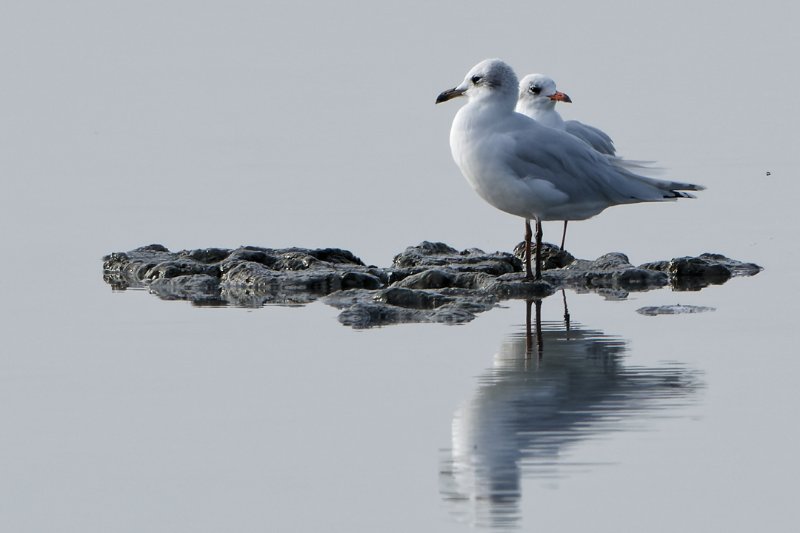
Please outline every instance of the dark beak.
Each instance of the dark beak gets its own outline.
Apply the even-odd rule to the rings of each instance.
[[[438,104],[450,100],[450,99],[462,96],[466,91],[455,88],[441,92],[438,96],[435,103]]]
[[[549,97],[551,100],[556,101],[561,101],[567,103],[572,103],[572,101],[568,95],[557,90],[554,94]]]

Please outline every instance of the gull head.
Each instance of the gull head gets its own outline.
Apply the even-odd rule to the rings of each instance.
[[[517,89],[518,83],[516,75],[509,65],[498,59],[487,59],[474,66],[467,74],[461,84],[451,89],[442,92],[436,99],[436,104],[441,103],[460,96],[467,96],[470,101],[508,101],[512,108],[517,98]]]
[[[536,73],[528,75],[523,78],[519,85],[519,102],[526,106],[530,106],[537,109],[552,109],[558,101],[569,103],[573,102],[569,96],[557,90],[555,81],[545,75]]]

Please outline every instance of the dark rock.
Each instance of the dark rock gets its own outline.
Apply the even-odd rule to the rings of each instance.
[[[638,313],[648,316],[683,314],[703,313],[704,312],[715,311],[715,308],[709,307],[685,305],[675,304],[677,305],[651,306],[637,309]]]
[[[226,296],[233,299],[235,304],[241,303],[251,307],[254,302],[253,294],[264,295],[259,305],[277,303],[290,304],[307,303],[327,294],[345,289],[360,288],[374,290],[384,286],[382,280],[368,272],[364,266],[351,265],[355,269],[339,268],[340,263],[329,263],[321,261],[309,255],[302,255],[297,252],[292,252],[276,261],[272,261],[273,267],[283,267],[278,269],[268,267],[261,263],[246,261],[230,265],[221,276],[221,285]]]
[[[348,289],[361,288],[371,290],[375,290],[385,285],[385,282],[379,277],[370,272],[345,272],[341,277],[341,283],[342,289]]]
[[[153,280],[149,285],[150,291],[165,300],[183,300],[187,299],[193,302],[210,302],[227,303],[221,297],[220,283],[217,277],[201,274],[195,275],[183,275],[167,278],[161,278]]]
[[[431,262],[437,260],[434,258],[443,256],[448,257],[460,255],[457,250],[441,242],[433,243],[428,241],[424,241],[416,246],[409,247],[403,252],[395,256],[393,263],[394,268],[407,268],[423,264],[427,265],[442,264],[441,262]]]
[[[658,261],[644,264],[639,268],[667,273],[672,287],[676,290],[699,290],[712,284],[722,284],[728,281],[732,276],[747,276],[754,275],[761,271],[761,267],[752,263],[745,263],[728,258],[720,254],[704,253],[697,257],[686,257],[674,258],[668,261]]]
[[[418,273],[438,267],[446,267],[452,271],[459,272],[482,273],[497,276],[502,274],[520,271],[523,264],[512,254],[502,252],[486,253],[478,249],[469,249],[460,252],[443,243],[432,243],[426,241],[417,246],[409,247],[403,252],[395,256],[390,273],[389,282],[394,283]]]
[[[152,280],[163,279],[167,279],[181,276],[204,275],[219,278],[220,270],[218,265],[195,261],[187,258],[185,259],[180,258],[172,260],[164,261],[151,266],[144,271],[142,279]]]
[[[584,288],[595,290],[602,289],[609,289],[626,291],[636,291],[649,290],[667,285],[669,276],[664,273],[642,269],[633,266],[626,255],[621,253],[608,253],[593,261],[581,260],[576,260],[560,271],[549,273],[553,275],[558,273],[561,280],[561,285],[578,290]]]
[[[307,303],[332,292],[352,288],[378,289],[385,286],[388,275],[373,268],[367,268],[361,260],[348,251],[335,248],[312,250],[300,248],[276,249],[245,247],[234,250],[212,248],[172,253],[162,245],[150,245],[125,253],[115,253],[104,257],[104,280],[116,289],[147,287],[155,294],[167,300],[183,299],[195,302],[206,302],[217,298],[231,305],[252,307],[269,303],[292,304]],[[172,284],[159,281],[177,279]],[[211,287],[210,279],[215,280],[215,288]]]
[[[413,309],[433,309],[453,301],[453,298],[449,298],[438,293],[397,287],[393,287],[379,291],[373,298],[374,301],[383,303],[394,306]]]
[[[404,278],[391,284],[394,286],[421,289],[457,288],[468,289],[485,289],[495,278],[495,276],[482,272],[466,272],[454,270],[447,268],[432,268]]]
[[[274,269],[273,266],[278,260],[275,254],[270,254],[266,249],[247,246],[237,249],[230,253],[222,264],[221,268],[223,272],[232,266],[244,261],[259,263],[266,266]]]
[[[379,291],[353,290],[336,292],[325,297],[323,302],[342,310],[338,318],[342,324],[356,328],[364,328],[402,323],[412,323],[429,322],[451,324],[461,324],[473,320],[477,314],[488,310],[495,306],[498,300],[494,295],[482,292],[459,289],[447,289],[439,291],[393,287]]]
[[[324,262],[339,264],[345,264],[365,266],[363,262],[349,251],[336,248],[327,248],[323,249],[309,250],[305,252]]]
[[[713,280],[726,281],[732,276],[732,272],[724,265],[708,261],[702,258],[685,257],[676,259],[670,262],[668,273],[677,277],[684,277],[701,276]]]
[[[543,242],[541,255],[542,259],[542,269],[546,270],[562,268],[567,266],[575,261],[575,257],[565,250],[563,250],[558,246],[548,243]],[[523,241],[516,245],[513,254],[523,262],[525,259],[525,242]],[[531,249],[532,258],[535,257],[535,243]]]
[[[444,269],[432,268],[404,278],[394,283],[393,285],[410,288],[426,288],[435,289],[455,286],[456,280],[456,272]]]
[[[228,257],[231,253],[232,250],[215,248],[208,248],[206,249],[202,249],[180,252],[183,256],[198,262],[206,264],[217,263]],[[163,251],[167,251],[165,248]]]
[[[517,274],[510,274],[497,277],[487,288],[488,291],[495,294],[502,299],[518,299],[541,298],[548,296],[554,293],[557,285],[549,277],[536,281],[527,281],[524,274],[519,273]]]
[[[632,266],[626,254],[616,252],[608,253],[601,256],[592,262],[592,270],[609,271],[632,268]]]
[[[351,252],[336,248],[312,249],[297,248],[275,249],[247,246],[233,250],[213,248],[175,252],[156,244],[104,257],[103,278],[113,289],[146,288],[164,300],[188,300],[197,305],[229,305],[255,307],[271,304],[286,305],[304,305],[318,299],[341,310],[339,321],[353,327],[369,327],[405,322],[463,323],[490,309],[503,299],[538,299],[546,297],[561,288],[596,292],[609,299],[625,299],[630,291],[652,290],[669,284],[680,290],[695,290],[712,283],[722,283],[734,275],[753,275],[762,270],[757,265],[736,261],[717,254],[706,254],[633,266],[623,253],[608,253],[593,261],[578,259],[552,245],[543,245],[546,268],[540,281],[526,281],[521,259],[505,252],[486,253],[478,249],[459,251],[445,244],[426,241],[397,255],[389,269],[367,266]]]
[[[169,253],[168,248],[162,245],[158,244],[150,244],[152,245],[147,245],[136,249],[132,252],[165,252]]]
[[[661,275],[664,273],[657,273],[643,269],[637,268],[631,268],[622,270],[616,273],[613,278],[614,284],[619,287],[631,290],[639,289],[644,290],[654,287],[662,286],[666,285],[668,281],[667,276]]]
[[[152,268],[161,263],[171,260],[176,256],[162,245],[152,244],[124,253],[113,253],[103,258],[104,279],[109,283],[121,289],[141,286],[146,277],[146,273]]]
[[[754,263],[744,262],[728,258],[722,254],[708,253],[704,253],[699,256],[699,258],[709,262],[717,263],[724,266],[730,270],[733,276],[752,276],[764,269]]]

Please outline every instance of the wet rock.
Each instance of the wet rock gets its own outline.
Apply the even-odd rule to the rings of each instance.
[[[681,257],[666,261],[658,261],[644,264],[639,268],[667,273],[672,287],[676,290],[698,290],[713,284],[719,285],[724,283],[734,276],[748,276],[760,273],[761,267],[752,263],[746,263],[728,258],[720,254],[704,253],[697,257]]]
[[[666,273],[639,268],[632,265],[625,254],[615,252],[606,254],[592,261],[578,259],[574,261],[558,273],[563,286],[578,290],[584,288],[592,290],[603,289],[610,289],[618,291],[639,291],[662,287],[668,284],[670,278]]]
[[[545,278],[541,280],[533,281],[526,280],[524,272],[515,274],[510,274],[497,277],[485,290],[492,293],[503,299],[536,299],[546,297],[554,293],[558,285],[551,279]]]
[[[434,309],[448,303],[452,303],[453,299],[436,292],[410,289],[396,287],[392,287],[379,292],[373,298],[374,301],[384,303],[389,305],[411,309]]]
[[[477,314],[487,311],[496,305],[498,299],[490,293],[460,289],[445,289],[441,291],[393,287],[377,291],[351,290],[334,293],[322,299],[325,303],[341,310],[338,319],[344,325],[360,329],[364,328],[402,323],[421,323],[426,322],[452,324],[462,324],[473,320]]]
[[[183,255],[187,258],[200,263],[207,264],[217,263],[228,257],[231,253],[231,251],[226,249],[212,248],[207,248],[205,249],[200,249],[184,252]],[[162,251],[168,251],[161,245]]]
[[[751,276],[756,274],[763,270],[762,267],[750,262],[744,262],[728,258],[722,254],[704,253],[698,257],[708,262],[713,262],[724,266],[730,270],[733,276]]]
[[[389,283],[397,282],[409,276],[440,267],[446,267],[449,271],[465,273],[482,273],[494,276],[523,270],[521,261],[512,254],[504,252],[487,253],[475,248],[466,250],[460,252],[443,243],[432,243],[425,240],[421,245],[409,247],[403,252],[395,256],[390,272]]]
[[[104,280],[115,288],[123,290],[129,287],[140,287],[147,278],[146,274],[148,270],[163,262],[173,259],[174,255],[162,245],[154,244],[135,249],[126,253],[113,253],[103,258]]]
[[[274,249],[247,247],[231,250],[217,248],[172,252],[160,245],[151,245],[124,253],[114,253],[104,258],[104,279],[116,289],[145,287],[155,294],[167,300],[182,299],[198,303],[218,299],[231,305],[252,307],[272,303],[292,305],[308,303],[331,292],[353,288],[377,289],[384,286],[389,275],[366,265],[349,251],[333,248],[311,250],[300,248]]]
[[[434,289],[457,286],[457,273],[448,269],[431,268],[431,269],[414,274],[397,281],[392,285],[409,288],[429,288]]]
[[[258,307],[269,304],[302,305],[322,298],[325,303],[341,309],[340,322],[355,327],[368,327],[404,322],[434,322],[456,324],[467,322],[505,299],[538,299],[546,297],[562,287],[580,292],[593,291],[611,299],[625,299],[629,292],[649,290],[670,284],[682,290],[723,282],[735,275],[753,275],[762,270],[757,265],[736,261],[717,254],[706,254],[650,263],[635,267],[623,253],[608,253],[594,260],[577,259],[549,243],[543,246],[546,268],[540,281],[525,280],[522,261],[513,254],[502,252],[487,253],[475,248],[459,251],[443,243],[426,241],[397,255],[389,268],[368,266],[350,251],[334,248],[314,249],[296,248],[274,249],[248,246],[235,249],[210,248],[175,252],[156,244],[106,256],[103,265],[104,280],[114,289],[145,288],[164,300],[188,300],[197,305],[227,305]]]
[[[703,313],[704,312],[715,311],[716,309],[712,307],[697,306],[677,304],[673,305],[653,306],[643,307],[637,310],[637,312],[643,315],[650,316],[665,315],[684,314]]]
[[[578,290],[584,289],[595,290],[605,289],[625,293],[638,290],[648,290],[668,285],[668,275],[653,273],[632,265],[626,255],[621,253],[608,253],[594,260],[577,259],[568,252],[550,243],[542,243],[543,278],[557,287]],[[515,247],[515,256],[524,260],[524,241]]]
[[[543,242],[541,255],[542,259],[542,266],[543,270],[547,270],[561,268],[565,267],[571,264],[575,261],[575,257],[571,255],[568,251],[562,249],[558,246],[549,243]],[[525,242],[523,241],[516,245],[513,253],[519,260],[524,262],[525,256]],[[535,244],[532,247],[532,258],[535,254]]]
[[[221,296],[220,282],[218,278],[204,274],[198,274],[196,275],[183,275],[167,278],[159,278],[152,281],[149,286],[150,291],[165,300],[179,300],[186,299],[187,293],[192,295],[192,301],[199,303],[212,303],[225,304],[226,302]]]
[[[425,289],[457,288],[478,290],[485,289],[495,281],[496,277],[492,275],[481,272],[462,272],[445,268],[433,268],[409,276],[393,283],[392,286],[411,288]]]

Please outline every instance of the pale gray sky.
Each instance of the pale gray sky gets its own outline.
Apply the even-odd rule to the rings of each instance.
[[[40,219],[61,210],[59,231],[76,224],[75,231],[102,243],[103,250],[125,249],[158,239],[171,247],[253,244],[350,247],[373,262],[385,263],[395,251],[426,238],[494,249],[510,246],[521,235],[520,222],[485,205],[469,188],[450,158],[447,139],[451,119],[461,102],[433,106],[437,93],[458,83],[471,65],[486,57],[501,57],[523,74],[534,71],[550,74],[575,102],[561,112],[608,130],[624,157],[656,160],[679,178],[708,185],[700,202],[612,209],[592,221],[575,225],[571,243],[589,257],[603,252],[603,237],[636,221],[641,230],[607,245],[614,249],[642,246],[653,229],[668,223],[684,234],[690,222],[733,202],[747,184],[761,182],[770,168],[776,182],[792,160],[796,106],[787,105],[798,82],[792,24],[799,9],[790,3],[746,4],[679,2],[647,6],[629,2],[564,2],[553,5],[527,2],[406,2],[392,6],[345,2],[310,6],[292,2],[70,2],[19,2],[2,9],[0,58],[6,69],[0,102],[0,169],[9,183],[4,218],[15,216],[17,208]],[[113,226],[94,223],[114,217]],[[557,229],[546,226],[545,239]],[[702,238],[689,247],[705,246]]]

